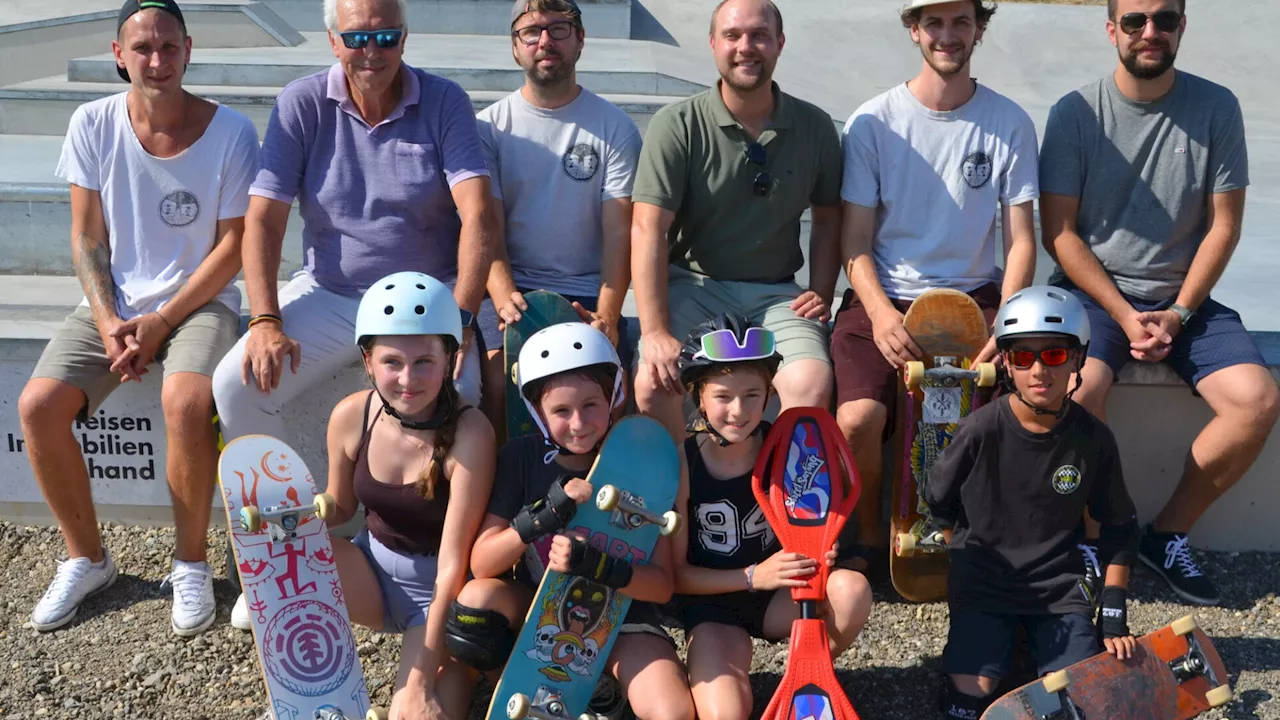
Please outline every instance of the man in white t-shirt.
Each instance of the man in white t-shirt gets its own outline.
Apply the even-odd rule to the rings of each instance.
[[[579,8],[574,0],[515,0],[512,12],[512,53],[527,75],[523,87],[480,112],[477,118],[491,176],[493,196],[503,205],[504,252],[495,262],[487,283],[492,299],[484,300],[477,322],[487,350],[485,410],[495,428],[505,427],[501,324],[517,319],[523,304],[522,291],[551,290],[577,304],[584,320],[591,322],[614,342],[628,367],[626,355],[636,340],[625,340],[626,324],[620,313],[629,282],[631,194],[641,143],[639,129],[624,111],[577,84],[575,69],[586,39]]]
[[[73,260],[87,297],[50,340],[20,398],[19,412],[34,474],[66,540],[68,560],[62,563],[30,618],[36,630],[51,631],[72,621],[83,598],[110,586],[118,570],[98,532],[89,478],[72,422],[92,417],[112,390],[128,380],[140,381],[154,360],[164,368],[160,394],[167,440],[166,475],[173,501],[176,542],[174,568],[167,581],[173,589],[172,629],[181,637],[202,633],[214,620],[212,578],[205,555],[217,456],[211,377],[219,359],[236,343],[241,296],[232,282],[240,267],[240,246],[249,185],[257,168],[257,131],[244,115],[184,92],[181,81],[193,47],[180,10],[173,0],[127,0],[118,17],[118,40],[112,43],[120,76],[131,85],[128,91],[82,105],[73,115],[56,173],[70,183]]]
[[[844,130],[843,223],[841,245],[852,290],[846,292],[834,327],[831,349],[837,385],[837,419],[853,450],[864,485],[855,525],[856,538],[842,542],[846,564],[879,579],[887,572],[887,542],[879,514],[883,439],[893,430],[898,369],[920,352],[903,326],[904,313],[912,300],[929,288],[952,288],[972,295],[992,323],[1001,302],[1033,281],[1035,255],[1033,202],[1038,196],[1037,139],[1032,121],[1019,105],[971,79],[969,60],[995,10],[979,0],[912,0],[902,11],[902,21],[923,55],[922,71],[914,78],[868,101],[851,116]],[[1001,211],[1004,276],[997,265],[997,206]],[[996,358],[994,338],[976,360]]]

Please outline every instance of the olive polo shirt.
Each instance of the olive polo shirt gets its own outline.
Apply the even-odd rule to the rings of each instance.
[[[804,263],[799,240],[801,215],[808,206],[839,206],[843,156],[833,120],[820,108],[781,92],[775,82],[773,89],[775,105],[771,123],[757,140],[765,149],[764,166],[752,163],[746,151],[753,141],[725,106],[718,87],[662,108],[651,120],[643,144],[632,197],[633,201],[653,204],[676,214],[668,236],[670,263],[721,280],[768,283],[789,282]],[[772,179],[769,193],[761,198],[754,189],[756,177],[764,170]]]

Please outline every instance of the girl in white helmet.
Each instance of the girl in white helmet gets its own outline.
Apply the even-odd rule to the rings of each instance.
[[[347,522],[363,503],[366,526],[351,542],[333,536],[335,558],[350,617],[356,623],[378,630],[403,633],[403,648],[390,717],[466,717],[474,685],[474,673],[449,656],[444,638],[447,612],[465,582],[471,550],[492,484],[495,448],[492,428],[480,411],[461,404],[451,373],[462,338],[462,314],[449,289],[431,276],[404,271],[380,279],[363,295],[356,318],[356,338],[373,388],[345,397],[333,410],[328,427],[329,487],[339,510],[327,523],[333,528]]]
[[[586,323],[565,323],[546,328],[530,337],[520,351],[517,368],[519,389],[542,434],[510,439],[499,454],[493,495],[471,558],[472,580],[459,595],[447,637],[455,656],[484,671],[500,671],[507,659],[544,571],[549,568],[572,574],[585,575],[630,595],[634,600],[605,666],[607,670],[590,709],[599,715],[616,717],[625,695],[637,717],[693,718],[693,705],[675,645],[662,627],[655,604],[669,601],[672,591],[670,543],[660,537],[648,564],[633,565],[559,534],[570,524],[578,505],[592,498],[595,490],[584,480],[611,425],[613,412],[624,402],[622,366],[613,345],[604,334]],[[611,674],[618,684],[604,679]]]

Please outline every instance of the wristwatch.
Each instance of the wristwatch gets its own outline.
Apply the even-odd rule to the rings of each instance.
[[[1185,327],[1190,320],[1194,317],[1195,311],[1187,308],[1176,303],[1173,303],[1168,309],[1174,313],[1179,317],[1181,326]]]

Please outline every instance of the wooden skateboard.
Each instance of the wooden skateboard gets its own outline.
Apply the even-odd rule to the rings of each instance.
[[[937,601],[945,597],[947,572],[946,543],[940,531],[928,520],[926,507],[919,492],[938,454],[949,444],[958,422],[981,404],[977,388],[995,385],[996,366],[986,362],[972,372],[968,366],[988,341],[988,327],[981,309],[969,295],[952,289],[927,290],[912,303],[905,316],[904,326],[922,352],[920,360],[907,363],[903,371],[898,416],[903,421],[894,438],[892,457],[897,466],[892,489],[890,573],[894,587],[905,600],[921,602]]]
[[[1007,694],[990,706],[982,716],[982,720],[1082,720],[1098,718],[1123,718],[1127,720],[1184,720],[1229,702],[1232,696],[1225,667],[1211,641],[1197,625],[1193,616],[1186,616],[1163,628],[1140,638],[1132,658],[1122,662],[1105,652],[1048,675]]]
[[[371,708],[332,548],[324,520],[335,508],[331,495],[318,493],[310,472],[296,452],[282,441],[263,435],[249,435],[228,443],[219,458],[218,472],[241,586],[247,595],[254,639],[267,691],[269,708],[276,720],[385,720],[385,712]]]
[[[780,415],[766,439],[754,469],[752,479],[753,493],[785,551],[800,553],[819,560],[819,569],[804,586],[792,588],[792,598],[801,604],[801,617],[793,623],[786,669],[778,687],[762,715],[760,720],[857,720],[857,714],[835,675],[825,621],[818,617],[818,603],[824,600],[829,569],[822,560],[838,537],[861,492],[861,482],[849,448],[835,420],[824,410],[817,408],[791,408]]]
[[[516,720],[526,717],[561,720],[583,717],[632,600],[629,596],[579,577],[548,570],[543,576],[512,653],[493,694],[487,717],[491,720],[504,717]],[[566,534],[580,534],[598,549],[638,564],[647,563],[660,535],[677,531],[683,519],[672,509],[679,485],[680,467],[677,451],[670,435],[661,424],[645,416],[631,416],[618,421],[608,435],[586,480],[598,491],[594,502],[580,505]]]
[[[558,293],[538,290],[523,294],[529,309],[522,312],[520,321],[505,328],[504,335],[503,359],[506,382],[506,412],[508,440],[538,431],[521,396],[516,379],[516,366],[520,351],[525,341],[535,333],[549,326],[567,322],[580,322],[581,318],[571,304]]]

